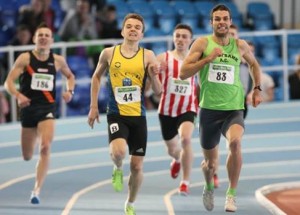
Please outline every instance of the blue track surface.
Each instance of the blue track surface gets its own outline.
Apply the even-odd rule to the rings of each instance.
[[[30,215],[28,214],[47,215],[69,214],[76,215],[117,215],[123,214],[123,207],[127,194],[127,189],[120,193],[115,193],[112,188],[110,182],[112,167],[107,147],[108,143],[106,131],[106,117],[101,115],[101,122],[92,130],[88,127],[86,117],[62,119],[57,120],[57,125],[55,139],[52,146],[51,167],[41,194],[41,205],[33,205],[29,204],[29,196],[34,183],[34,173],[37,156],[28,162],[24,162],[21,157],[19,144],[20,134],[20,124],[15,124],[0,125],[0,215]],[[300,165],[300,102],[296,103],[283,103],[265,104],[256,109],[250,108],[248,117],[246,121],[246,129],[243,141],[243,164],[237,196],[238,211],[234,214],[251,215],[266,215],[271,214],[255,200],[255,190],[269,184],[292,181],[299,181],[300,175],[299,169]],[[136,205],[137,213],[141,215],[169,215],[226,214],[223,210],[227,185],[227,176],[225,168],[226,151],[224,138],[220,142],[220,159],[221,165],[219,171],[221,182],[221,187],[215,191],[215,208],[213,212],[206,212],[203,206],[201,197],[203,181],[202,173],[199,168],[202,156],[198,138],[198,130],[194,131],[193,146],[195,156],[191,184],[191,194],[187,197],[178,196],[176,192],[180,179],[172,180],[169,175],[169,169],[170,159],[167,155],[160,133],[158,119],[155,112],[148,112],[148,124],[149,136],[148,149],[144,169],[145,173],[144,180]],[[127,183],[128,167],[128,156],[124,165],[125,174],[125,183]]]

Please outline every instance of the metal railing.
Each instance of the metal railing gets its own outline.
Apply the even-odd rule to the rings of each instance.
[[[283,72],[283,101],[286,102],[289,100],[288,85],[288,78],[289,72],[298,69],[300,69],[300,65],[288,65],[288,35],[295,34],[300,34],[300,30],[273,30],[271,31],[264,31],[242,32],[239,34],[241,38],[245,37],[274,36],[281,36],[281,46],[282,65],[270,66],[266,67],[262,67],[262,70],[268,72]],[[124,40],[120,39],[108,39],[106,40],[94,40],[75,42],[57,42],[52,45],[52,49],[58,49],[60,54],[65,57],[67,57],[67,49],[70,48],[93,46],[105,45],[109,44],[113,45],[121,43]],[[24,51],[34,49],[34,44],[29,46],[12,46],[0,47],[0,53],[4,52],[8,53],[8,69],[10,70],[14,62],[14,52],[19,51]],[[172,49],[173,45],[172,36],[161,36],[155,37],[144,38],[141,43],[142,47],[144,45],[148,46],[152,43],[159,42],[166,42],[169,50]],[[10,100],[11,110],[11,117],[12,121],[17,121],[17,109],[15,100],[12,96]],[[66,105],[64,102],[60,102],[61,106],[61,117],[66,117]],[[90,84],[90,79],[77,79],[76,82],[78,84]],[[4,87],[0,85],[0,92],[4,91]],[[195,35],[194,37],[196,38],[203,35]],[[63,84],[62,82],[58,82],[57,85]],[[300,49],[299,52],[300,55]]]

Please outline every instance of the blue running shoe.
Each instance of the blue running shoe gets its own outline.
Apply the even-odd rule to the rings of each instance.
[[[31,204],[39,204],[40,202],[39,196],[33,192],[31,194],[30,200]]]

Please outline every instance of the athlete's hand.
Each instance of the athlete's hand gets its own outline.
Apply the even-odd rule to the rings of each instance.
[[[17,98],[17,102],[19,107],[22,108],[29,106],[31,101],[30,99],[21,93],[18,93]]]
[[[166,71],[168,66],[166,61],[162,61],[164,62],[161,62],[159,68],[160,72],[165,71]]]
[[[216,58],[222,56],[223,52],[223,50],[222,49],[217,47],[218,48],[214,48],[209,56],[211,60],[212,61],[216,59]]]
[[[68,92],[64,92],[62,95],[63,98],[66,103],[70,102],[73,96],[70,92],[66,91]]]
[[[252,105],[253,107],[257,107],[262,101],[262,99],[261,94],[259,90],[253,90],[252,99]]]
[[[100,123],[99,116],[99,114],[98,107],[91,107],[88,115],[88,122],[89,126],[93,129],[95,120],[98,122],[96,123]]]
[[[151,78],[154,77],[154,76],[159,74],[160,72],[160,65],[159,64],[155,64],[153,63],[149,65],[149,74]]]

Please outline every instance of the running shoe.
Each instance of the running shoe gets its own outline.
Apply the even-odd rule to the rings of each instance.
[[[189,186],[184,183],[181,183],[180,187],[179,188],[179,194],[183,196],[188,196],[189,192]]]
[[[205,186],[204,185],[203,194],[203,201],[204,207],[205,207],[207,211],[212,211],[214,207],[214,190],[207,190]]]
[[[136,215],[136,213],[134,207],[132,206],[127,205],[126,207],[125,205],[125,215]]]
[[[214,174],[213,178],[214,184],[214,188],[218,188],[219,186],[219,182],[218,175],[216,174]]]
[[[115,169],[113,170],[112,179],[112,183],[113,187],[116,192],[119,192],[123,190],[123,171],[121,170]]]
[[[234,196],[228,195],[226,197],[225,206],[224,208],[226,212],[235,212],[237,209],[236,204],[236,200]]]
[[[178,177],[180,170],[180,163],[179,163],[174,160],[173,160],[170,165],[170,173],[172,178],[175,179]]]
[[[32,204],[39,204],[40,202],[39,196],[32,191],[30,198],[31,205]]]

